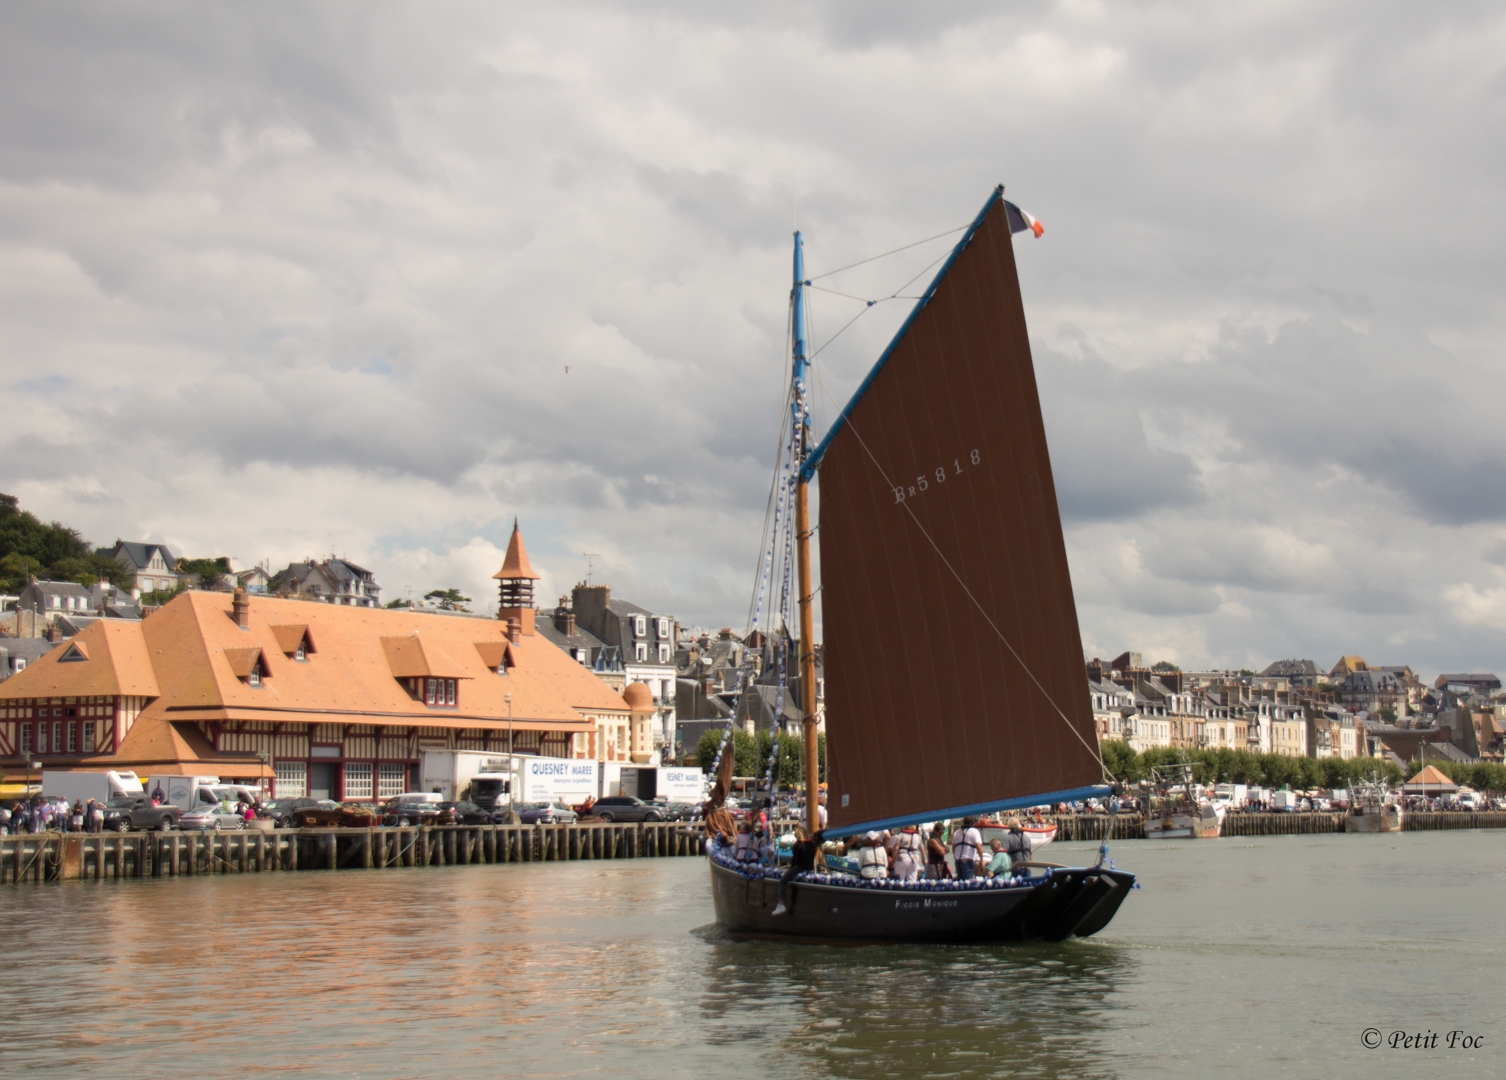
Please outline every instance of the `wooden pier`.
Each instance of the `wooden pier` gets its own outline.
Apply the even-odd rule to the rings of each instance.
[[[0,836],[0,884],[65,880],[93,880],[279,871],[424,867],[570,860],[689,856],[701,854],[700,836],[678,823],[467,826],[348,828],[222,832],[64,833]]]

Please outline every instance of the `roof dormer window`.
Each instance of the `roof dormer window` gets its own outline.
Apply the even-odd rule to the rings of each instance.
[[[645,637],[647,633],[647,621],[645,616],[640,615],[634,617],[634,637]]]
[[[657,635],[662,640],[667,640],[670,634],[669,623],[669,618],[660,617],[657,621]]]
[[[257,687],[261,687],[261,669],[260,662],[258,661],[253,663],[248,673],[246,681],[248,686]]]

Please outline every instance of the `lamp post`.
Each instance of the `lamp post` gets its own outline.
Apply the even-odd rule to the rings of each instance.
[[[513,751],[513,714],[512,697],[509,691],[503,696],[508,708],[509,717],[508,738],[508,796],[509,824],[514,825],[520,824],[514,807],[515,797],[514,791],[517,771]]]

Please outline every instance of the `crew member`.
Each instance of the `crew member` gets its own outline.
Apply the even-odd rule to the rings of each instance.
[[[824,839],[823,832],[817,831],[813,836],[808,838],[804,828],[798,825],[794,830],[795,840],[792,849],[792,856],[790,865],[781,877],[777,904],[770,914],[776,916],[785,914],[787,910],[785,903],[786,891],[790,882],[800,873],[813,873],[815,869],[817,854]]]
[[[964,881],[972,879],[975,875],[979,864],[983,858],[983,843],[981,833],[976,827],[976,818],[970,816],[963,819],[963,829],[954,834],[952,848],[957,878]]]

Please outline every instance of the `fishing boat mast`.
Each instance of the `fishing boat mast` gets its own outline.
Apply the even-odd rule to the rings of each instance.
[[[816,708],[815,649],[813,629],[813,594],[810,555],[809,477],[803,467],[811,448],[811,430],[807,399],[806,372],[808,368],[802,235],[796,230],[794,237],[792,303],[792,374],[791,417],[794,428],[795,499],[799,621],[799,659],[807,832],[813,834],[819,827],[819,770]]]

